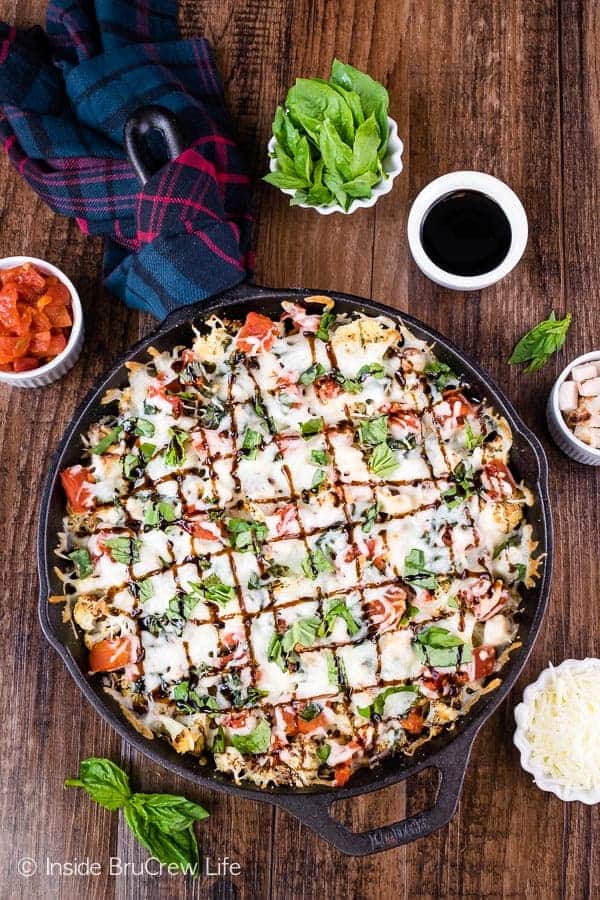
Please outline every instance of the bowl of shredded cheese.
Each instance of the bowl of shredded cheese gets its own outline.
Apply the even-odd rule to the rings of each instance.
[[[564,801],[578,800],[587,804],[600,803],[600,659],[588,658],[582,660],[567,659],[557,667],[549,665],[534,683],[525,688],[523,700],[515,709],[516,731],[513,740],[520,752],[522,768],[533,775],[535,783],[540,789],[553,793]]]

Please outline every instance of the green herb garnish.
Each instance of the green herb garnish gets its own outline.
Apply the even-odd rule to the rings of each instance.
[[[105,545],[109,548],[112,557],[115,562],[127,565],[139,562],[139,551],[140,541],[136,539],[125,537],[117,537],[105,541]]]
[[[319,637],[326,637],[330,635],[334,628],[337,618],[342,618],[346,625],[349,637],[355,636],[360,630],[360,624],[352,616],[345,600],[341,600],[333,602],[329,605],[324,615],[323,620],[319,626],[318,631]]]
[[[405,581],[427,590],[435,590],[437,587],[437,579],[435,574],[425,568],[425,555],[423,551],[413,547],[405,559],[404,564],[404,577]]]
[[[424,373],[433,377],[431,378],[440,392],[451,384],[458,385],[461,380],[448,365],[437,360],[425,366]]]
[[[377,503],[365,510],[361,524],[362,531],[367,534],[370,533],[377,519],[380,509]]]
[[[227,526],[229,533],[231,546],[236,550],[243,552],[251,551],[256,553],[260,552],[262,545],[266,539],[268,534],[267,526],[263,523],[257,522],[252,522],[235,517],[233,517],[227,520]]]
[[[328,464],[329,458],[327,452],[322,450],[311,450],[311,461],[317,465],[324,466]]]
[[[325,342],[329,342],[330,338],[330,329],[335,321],[335,312],[328,310],[323,313],[320,320],[319,327],[316,333],[316,337]]]
[[[266,753],[269,748],[271,740],[271,729],[265,719],[261,720],[254,730],[248,734],[242,735],[232,734],[232,744],[241,754],[257,754]]]
[[[300,425],[301,434],[304,439],[308,438],[323,431],[324,427],[324,421],[322,417],[311,419]]]
[[[469,422],[467,422],[465,427],[466,435],[466,445],[468,450],[473,450],[480,446],[484,443],[486,437],[485,433],[475,434]]]
[[[564,319],[557,319],[553,310],[548,319],[541,322],[524,335],[515,346],[508,362],[512,365],[528,362],[525,372],[531,372],[537,370],[544,366],[552,354],[558,351],[563,345],[572,320],[572,315],[568,312]]]
[[[196,876],[200,874],[199,851],[192,823],[208,818],[209,814],[203,807],[179,795],[135,793],[131,791],[127,774],[108,759],[88,758],[79,764],[79,777],[65,780],[64,787],[82,787],[92,799],[110,811],[123,808],[126,821],[134,835],[150,854],[165,865],[173,865],[183,872]]]
[[[169,428],[168,433],[170,438],[165,455],[165,464],[171,468],[176,468],[180,466],[185,462],[186,456],[186,444],[189,439],[189,434],[177,428]]]
[[[263,438],[260,433],[249,428],[247,428],[244,435],[242,446],[242,453],[244,457],[250,460],[255,460],[258,454],[258,449],[262,446]]]
[[[324,366],[320,363],[316,363],[312,365],[302,373],[299,379],[299,383],[303,385],[309,385],[322,376],[326,371]]]
[[[76,576],[81,579],[89,577],[93,572],[93,568],[91,558],[88,550],[84,548],[79,548],[69,553],[68,556],[74,564],[75,568]]]
[[[389,687],[380,692],[372,703],[364,707],[357,707],[358,713],[365,718],[371,718],[373,714],[380,717],[383,715],[385,702],[388,697],[397,693],[413,693],[417,697],[419,693],[418,687],[413,685],[399,685]]]
[[[97,455],[102,455],[108,448],[119,440],[123,432],[123,428],[121,425],[117,425],[108,432],[95,446],[91,448],[91,453]]]
[[[370,446],[374,447],[387,441],[388,422],[388,415],[381,415],[364,421],[359,424],[358,429],[360,443],[365,446]]]

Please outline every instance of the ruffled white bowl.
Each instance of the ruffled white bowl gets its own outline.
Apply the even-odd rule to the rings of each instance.
[[[568,426],[559,407],[558,397],[561,384],[566,380],[574,367],[588,363],[600,361],[600,349],[585,354],[574,359],[561,373],[555,383],[549,396],[546,411],[549,430],[551,435],[555,442],[564,453],[579,463],[596,466],[600,466],[600,450],[591,447],[579,440]]]
[[[517,726],[514,736],[514,743],[520,752],[522,769],[533,775],[535,783],[541,790],[553,793],[563,801],[578,801],[590,805],[600,803],[600,785],[595,790],[586,790],[567,786],[549,777],[538,763],[532,759],[532,748],[527,736],[527,732],[536,695],[548,686],[555,674],[567,670],[578,672],[593,669],[600,671],[600,659],[587,658],[582,660],[567,659],[558,666],[543,670],[537,680],[525,689],[522,702],[515,709],[514,713]]]
[[[398,135],[397,122],[388,116],[388,143],[387,152],[382,162],[383,169],[387,176],[372,188],[371,197],[364,199],[354,199],[346,211],[339,203],[334,203],[324,206],[316,206],[305,203],[295,204],[302,208],[312,209],[322,215],[329,215],[336,212],[349,215],[361,208],[372,207],[380,197],[390,192],[395,178],[403,170],[402,155],[404,145]],[[275,147],[275,136],[269,140],[267,147],[269,155],[269,167],[271,172],[279,170],[277,159],[273,155]],[[289,196],[294,196],[296,190],[279,188],[281,192]]]

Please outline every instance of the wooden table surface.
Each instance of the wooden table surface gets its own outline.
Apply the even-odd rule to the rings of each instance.
[[[255,183],[257,283],[279,286],[307,285],[371,296],[423,319],[475,355],[503,387],[548,450],[556,536],[556,563],[549,611],[534,652],[515,691],[477,737],[458,811],[450,825],[427,839],[367,859],[344,858],[291,817],[266,805],[193,789],[126,746],[82,699],[56,654],[45,643],[38,624],[35,538],[40,486],[48,460],[77,404],[97,377],[124,350],[154,325],[106,294],[101,285],[101,244],[85,238],[74,223],[52,214],[2,158],[0,162],[1,217],[0,256],[23,253],[43,257],[62,267],[78,285],[85,309],[87,340],[81,360],[68,376],[49,388],[29,392],[0,387],[2,611],[6,644],[0,658],[2,723],[0,825],[2,897],[114,898],[481,897],[578,898],[600,896],[600,858],[597,809],[566,803],[539,791],[521,769],[512,741],[513,709],[523,689],[549,661],[597,654],[600,629],[598,605],[600,470],[572,464],[549,442],[544,421],[544,403],[554,378],[569,358],[600,346],[598,219],[600,178],[600,5],[592,0],[315,0],[184,0],[180,14],[185,35],[206,34],[214,44],[238,136]],[[405,149],[403,172],[390,195],[352,217],[320,217],[311,211],[289,208],[284,197],[258,180],[266,165],[265,147],[275,107],[296,75],[326,75],[334,55],[361,67],[386,84]],[[523,262],[500,284],[479,294],[461,295],[438,288],[423,277],[409,258],[405,232],[409,204],[428,181],[449,170],[476,168],[504,178],[521,196],[529,217],[530,239]],[[242,874],[206,876],[196,881],[138,873],[145,856],[120,818],[61,785],[88,755],[108,756],[126,767],[141,790],[185,792],[211,809],[211,818],[200,829],[204,855],[238,862]],[[551,311],[574,313],[566,348],[538,374],[527,375],[505,363],[516,338]],[[431,778],[339,805],[338,816],[358,829],[396,820],[431,800]],[[25,26],[43,21],[45,0],[0,0],[0,18]],[[61,863],[78,860],[100,863],[100,875],[45,875],[46,860]],[[17,875],[17,860],[25,855],[37,861],[41,870],[28,880]],[[110,873],[110,856],[129,864],[127,874]]]

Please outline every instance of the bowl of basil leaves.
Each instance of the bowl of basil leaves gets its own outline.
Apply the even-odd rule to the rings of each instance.
[[[396,122],[388,116],[389,97],[385,87],[365,73],[334,59],[329,80],[299,78],[288,92],[284,106],[277,107],[273,125],[273,134],[268,144],[270,172],[263,179],[291,197],[290,205],[316,209],[319,213],[327,215],[336,212],[351,214],[360,208],[373,206],[378,198],[391,190],[394,178],[402,171],[403,144],[398,135]]]

